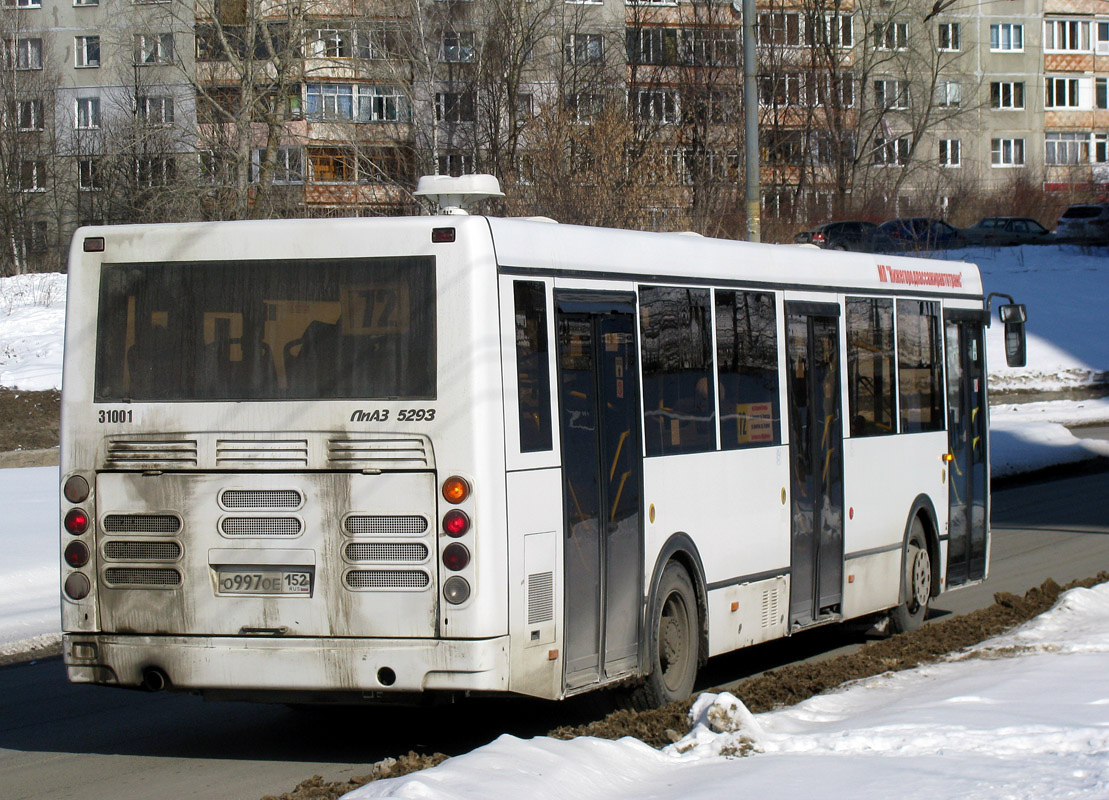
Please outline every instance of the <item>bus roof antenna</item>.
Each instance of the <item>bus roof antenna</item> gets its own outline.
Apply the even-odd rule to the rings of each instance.
[[[449,215],[467,215],[470,207],[485,199],[504,196],[496,177],[488,174],[472,174],[456,177],[437,175],[420,176],[414,196],[423,197],[437,204],[442,214]]]

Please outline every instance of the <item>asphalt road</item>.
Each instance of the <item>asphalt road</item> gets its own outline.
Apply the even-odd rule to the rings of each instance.
[[[500,701],[435,709],[392,711],[368,708],[316,714],[240,703],[208,703],[190,696],[148,694],[68,684],[59,659],[0,668],[0,796],[5,800],[78,798],[82,800],[144,800],[167,797],[198,797],[207,800],[251,800],[286,791],[316,773],[332,780],[366,773],[371,762],[409,751],[460,753],[493,739],[504,731],[527,737],[579,719],[588,711],[582,705]],[[934,617],[961,613],[991,604],[994,591],[1022,592],[1050,577],[1061,583],[1109,569],[1109,472],[1010,488],[994,494],[992,559],[988,583],[946,594],[934,605]],[[856,644],[858,637],[832,627],[712,660],[699,683],[704,686],[734,681],[764,669],[808,657],[822,658]]]

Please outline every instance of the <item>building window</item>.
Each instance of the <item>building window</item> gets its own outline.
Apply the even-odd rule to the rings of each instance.
[[[294,185],[304,183],[304,159],[302,147],[278,147],[274,156],[272,179],[273,185]],[[267,152],[262,148],[257,148],[252,151],[251,178],[252,182],[257,182],[261,180],[261,168]]]
[[[19,183],[18,189],[25,192],[46,191],[46,162],[39,160],[27,160],[20,162]]]
[[[75,66],[79,68],[91,68],[100,66],[100,37],[97,35],[79,36],[75,37]]]
[[[566,35],[564,44],[566,62],[573,64],[598,63],[604,61],[604,44],[603,35],[599,33],[579,33]]]
[[[167,186],[173,183],[176,178],[176,159],[171,156],[161,156],[159,157],[146,157],[136,159],[136,177],[140,186],[151,188]]]
[[[672,65],[679,63],[678,50],[678,29],[657,27],[647,28],[639,28],[627,27],[626,33],[627,62],[634,64]]]
[[[1093,154],[1093,160],[1095,163],[1102,164],[1109,162],[1109,134],[1103,133],[1095,133],[1092,138],[1094,143]]]
[[[476,118],[474,96],[473,92],[442,92],[436,94],[436,122],[461,123],[474,122]]]
[[[41,0],[4,0],[3,5],[4,8],[21,9],[26,9],[41,8]]]
[[[944,426],[942,376],[942,361],[939,334],[939,303],[914,300],[897,300],[898,383],[901,433],[909,433],[941,430]]]
[[[455,177],[468,174],[473,174],[474,170],[474,166],[473,155],[462,153],[456,153],[440,154],[437,159],[437,174]]]
[[[1023,51],[1023,24],[1002,23],[990,25],[990,50],[1000,52],[1012,52]]]
[[[1095,23],[1095,51],[1099,54],[1109,54],[1109,21],[1100,20]]]
[[[936,105],[940,107],[958,107],[961,102],[961,92],[960,85],[954,81],[942,80],[937,83],[935,98]]]
[[[1105,109],[1109,108],[1109,79],[1105,78],[1095,78],[1095,107],[1099,109]]]
[[[85,130],[96,129],[100,127],[100,99],[97,97],[76,98],[76,128],[80,130]]]
[[[357,122],[398,122],[404,115],[403,111],[406,107],[405,97],[396,87],[388,86],[377,86],[359,85],[358,89],[357,104]]]
[[[330,119],[347,120],[353,120],[353,84],[321,84],[309,83],[307,87],[307,104],[306,109],[308,119],[317,121]]]
[[[32,99],[13,102],[11,106],[19,131],[40,131],[44,129],[43,111],[44,111],[42,99]]]
[[[801,14],[794,12],[760,12],[757,19],[756,36],[757,44],[765,46],[773,45],[794,47],[803,45],[801,33]]]
[[[995,109],[1024,109],[1025,105],[1024,93],[1024,82],[990,82],[991,106]]]
[[[1045,52],[1090,52],[1090,20],[1057,19],[1044,21],[1044,33],[1043,48]]]
[[[476,33],[471,32],[449,32],[444,34],[440,56],[441,61],[449,63],[470,63],[476,61]]]
[[[806,151],[804,131],[796,129],[775,129],[766,132],[760,137],[763,141],[761,149],[762,159],[769,164],[799,166],[803,163]]]
[[[103,183],[99,161],[98,159],[88,158],[78,160],[78,186],[80,190],[91,191],[99,190],[103,188]]]
[[[819,71],[806,74],[804,82],[806,89],[807,102],[813,106],[832,106],[846,109],[854,106],[854,83],[851,74],[847,72],[836,72]]]
[[[991,143],[991,166],[996,167],[1023,167],[1025,163],[1025,141],[1021,138],[992,138]]]
[[[135,60],[136,65],[162,65],[172,63],[174,48],[172,33],[160,33],[158,34],[136,34],[134,38]]]
[[[809,30],[808,41],[809,45],[829,45],[834,47],[847,48],[853,46],[853,21],[851,15],[824,15],[822,27],[817,19],[815,23],[816,27]]]
[[[733,31],[710,28],[693,28],[681,30],[681,59],[684,63],[697,66],[738,66],[740,62],[739,57],[739,43]]]
[[[567,95],[567,105],[574,122],[586,122],[599,116],[603,112],[604,96],[598,93],[580,92]]]
[[[710,293],[708,289],[654,286],[641,286],[639,292],[645,445],[647,456],[655,456],[716,450],[716,431]]]
[[[639,120],[660,124],[675,124],[678,120],[678,101],[676,92],[672,90],[637,90],[635,94],[634,112]]]
[[[317,183],[353,183],[355,176],[355,160],[353,151],[347,148],[331,147],[310,147],[307,151],[310,181]]]
[[[860,298],[848,297],[845,304],[847,341],[847,379],[850,413],[850,432],[853,437],[881,435],[895,433],[895,397],[893,300],[882,298]]]
[[[414,166],[407,150],[401,147],[390,146],[360,147],[357,158],[358,182],[365,184],[377,184],[393,182],[407,183],[412,181]]]
[[[1079,84],[1079,78],[1060,78],[1046,77],[1045,82],[1045,108],[1049,109],[1060,108],[1081,108]]]
[[[938,24],[937,44],[938,50],[948,52],[956,52],[961,49],[960,34],[960,24],[956,22]]]
[[[959,139],[941,139],[939,142],[939,162],[942,167],[957,167],[961,166],[961,143]]]
[[[776,75],[763,75],[758,77],[759,101],[761,105],[768,107],[778,107],[797,106],[801,105],[803,94],[803,79],[801,73],[780,73]]]
[[[307,54],[311,58],[352,58],[354,54],[350,28],[318,28],[309,32]]]
[[[874,81],[874,95],[876,107],[882,109],[907,109],[910,103],[909,92],[909,82],[905,80],[893,79],[885,79]]]
[[[1046,132],[1045,137],[1045,165],[1071,165],[1084,164],[1090,162],[1090,151],[1089,134],[1068,132],[1056,133]]]
[[[13,44],[9,41],[9,47],[14,47],[14,62],[16,70],[39,70],[43,69],[42,38],[17,38]]]
[[[873,153],[873,161],[874,165],[898,166],[904,166],[909,163],[911,144],[910,136],[903,136],[895,139],[881,138],[876,138]]]
[[[876,49],[889,51],[906,49],[908,45],[908,23],[902,22],[881,22],[872,24],[872,32],[873,44]]]
[[[94,7],[99,5],[99,0],[74,0],[73,5],[76,7]]]
[[[159,126],[172,124],[174,120],[174,111],[173,98],[166,96],[139,96],[137,100],[137,111],[139,118],[149,125]]]
[[[715,294],[715,316],[721,448],[726,450],[780,444],[780,418],[776,308],[774,295],[770,293],[717,290]]]
[[[520,450],[522,453],[548,451],[552,449],[550,358],[548,343],[546,292],[544,284],[539,281],[514,281],[514,307]]]

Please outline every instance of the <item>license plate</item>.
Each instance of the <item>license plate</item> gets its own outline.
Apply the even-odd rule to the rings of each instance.
[[[229,595],[254,594],[311,596],[312,575],[309,570],[289,569],[223,569],[218,572],[218,594]]]

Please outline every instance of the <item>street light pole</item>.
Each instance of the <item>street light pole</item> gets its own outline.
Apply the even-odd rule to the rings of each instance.
[[[744,43],[744,88],[743,97],[745,129],[746,218],[747,234],[748,241],[761,242],[760,175],[759,159],[757,69],[755,36],[756,0],[742,0],[742,27]]]

